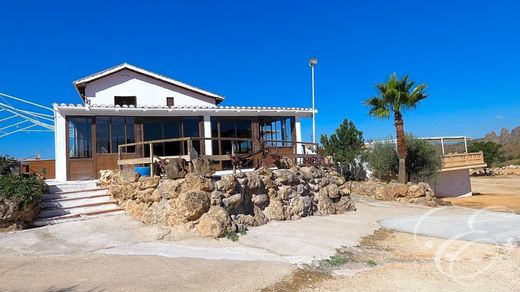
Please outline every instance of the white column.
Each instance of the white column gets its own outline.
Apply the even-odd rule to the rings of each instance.
[[[55,129],[54,133],[55,137],[55,179],[58,181],[67,181],[67,165],[66,161],[67,155],[66,142],[68,136],[66,132],[66,121],[65,117],[57,110],[55,105],[54,112],[54,119]]]
[[[302,142],[301,122],[301,118],[299,117],[295,117],[295,126],[296,142]],[[296,153],[299,154],[303,154],[303,147],[301,143],[297,143],[296,146]]]
[[[211,117],[208,115],[204,115],[204,121],[203,119],[204,125],[204,137],[207,138],[211,138],[212,136]],[[212,140],[205,140],[205,155],[212,155]]]

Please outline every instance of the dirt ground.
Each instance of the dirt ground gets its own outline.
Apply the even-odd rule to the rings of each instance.
[[[267,291],[346,291],[410,291],[459,290],[512,291],[520,287],[520,254],[518,247],[510,248],[505,239],[511,237],[516,247],[520,239],[520,216],[493,216],[484,213],[478,218],[473,217],[474,209],[448,207],[435,209],[394,202],[386,202],[356,198],[355,203],[359,210],[339,215],[308,217],[292,221],[274,221],[262,226],[252,228],[235,243],[225,238],[217,240],[189,236],[178,230],[142,224],[123,214],[62,223],[45,227],[0,234],[0,291],[258,291],[263,289]],[[504,244],[500,247],[475,243],[481,237]],[[446,239],[469,232],[465,242]],[[468,219],[478,231],[466,227]],[[414,232],[424,236],[416,236],[404,232]],[[379,230],[382,227],[400,231]]]
[[[186,258],[171,259],[158,256],[123,256],[105,255],[90,253],[81,253],[72,255],[50,256],[14,257],[2,258],[0,270],[0,291],[247,291],[251,291],[259,289],[270,283],[278,281],[285,275],[295,269],[283,263],[265,262],[213,260]]]
[[[512,291],[517,290],[520,284],[520,266],[517,262],[520,258],[520,249],[516,247],[508,247],[482,244],[463,241],[452,241],[384,230],[379,230],[374,235],[364,238],[360,247],[339,249],[336,257],[343,258],[345,263],[331,267],[330,263],[304,267],[295,271],[280,282],[262,291],[419,291],[460,291],[464,289],[469,289],[481,291]]]
[[[504,176],[482,177],[471,177],[472,188],[474,195],[470,197],[462,198],[450,198],[445,200],[450,201],[453,205],[474,208],[491,208],[497,211],[512,211],[516,213],[520,213],[520,176]]]

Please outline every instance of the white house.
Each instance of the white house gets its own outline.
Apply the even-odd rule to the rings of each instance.
[[[153,162],[154,156],[163,157],[172,157],[190,154],[205,155],[213,161],[217,170],[230,168],[229,153],[254,153],[259,149],[275,151],[295,158],[305,154],[301,134],[300,119],[312,117],[312,109],[288,107],[260,107],[222,106],[224,97],[129,64],[125,63],[75,81],[74,85],[83,101],[80,105],[66,104],[54,104],[55,116],[55,158],[56,180],[60,181],[96,178],[101,169],[114,169]]]

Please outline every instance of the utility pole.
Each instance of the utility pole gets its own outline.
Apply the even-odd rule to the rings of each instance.
[[[309,65],[311,68],[311,75],[312,105],[312,142],[316,144],[316,128],[315,109],[315,85],[314,68],[317,63],[318,63],[318,59],[316,58],[310,58],[309,61]]]

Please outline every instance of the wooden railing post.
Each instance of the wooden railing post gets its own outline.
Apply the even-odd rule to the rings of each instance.
[[[119,165],[119,161],[121,161],[121,151],[122,147],[120,144],[118,147],[118,164],[119,170],[122,170],[122,165]]]
[[[187,144],[187,148],[188,148],[187,154],[189,158],[189,161],[193,160],[192,159],[192,141],[190,137],[187,141],[186,139]]]
[[[153,150],[153,143],[149,143],[150,157],[150,176],[153,177],[154,175],[154,170],[153,155],[154,157]]]

